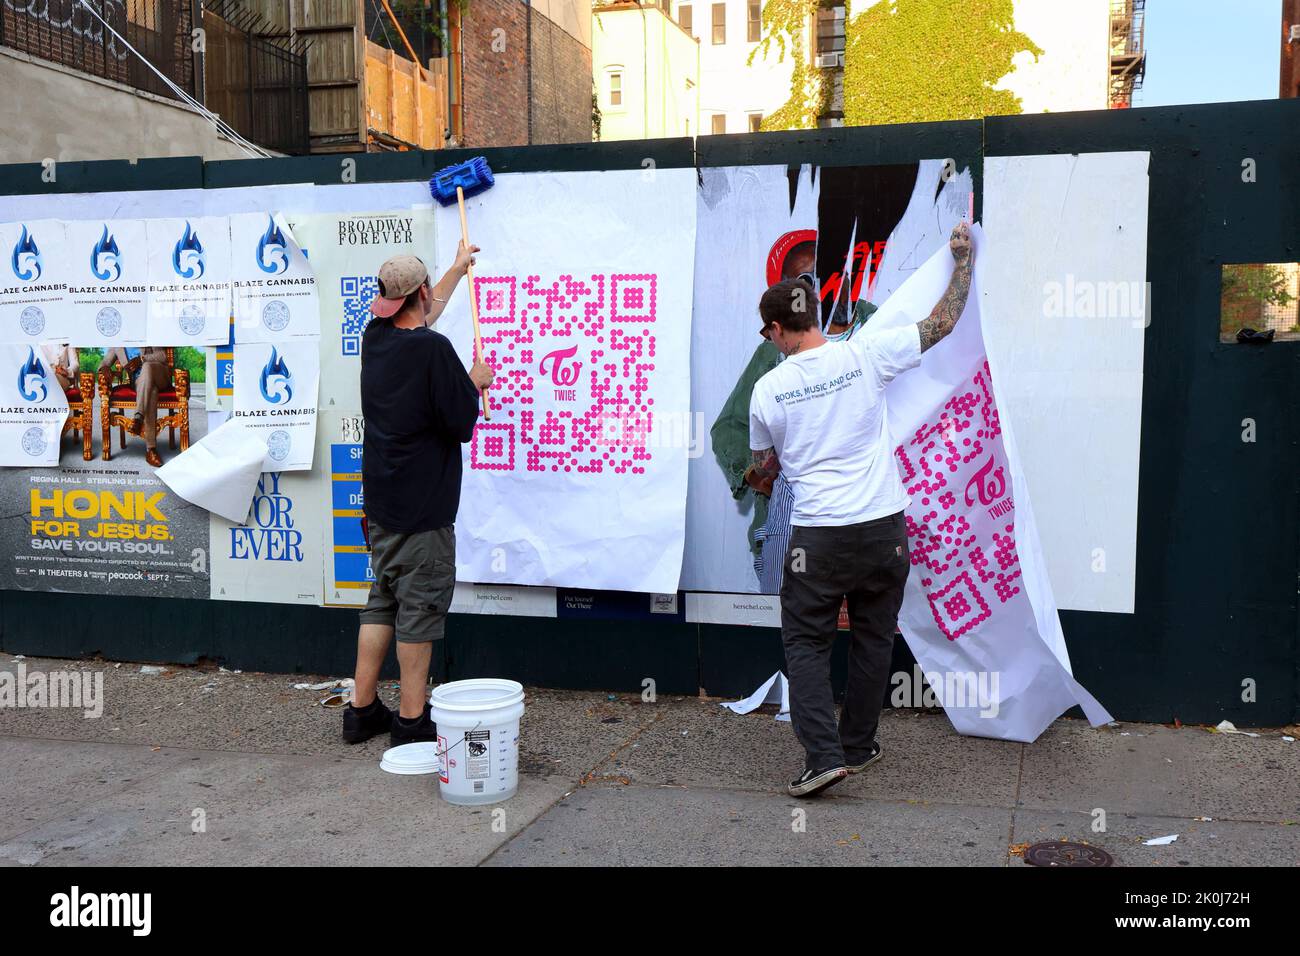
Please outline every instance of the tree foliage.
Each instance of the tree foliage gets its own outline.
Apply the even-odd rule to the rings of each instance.
[[[818,71],[811,67],[804,41],[805,24],[814,16],[819,5],[818,0],[770,0],[762,6],[762,34],[760,42],[750,56],[748,62],[751,66],[756,56],[768,56],[775,46],[779,62],[789,55],[793,62],[790,99],[778,110],[765,116],[760,124],[763,131],[815,128],[828,92]]]
[[[1288,274],[1279,264],[1257,263],[1223,264],[1221,278],[1220,327],[1221,335],[1229,338],[1242,328],[1262,328],[1265,323],[1265,309],[1270,306],[1286,308],[1296,300],[1288,288],[1290,282]]]

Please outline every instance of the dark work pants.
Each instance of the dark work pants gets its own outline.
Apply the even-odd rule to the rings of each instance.
[[[909,567],[909,553],[905,522],[901,513],[854,525],[834,527],[794,527],[785,560],[781,597],[782,633],[790,691],[791,720],[796,736],[806,751],[806,769],[819,770],[862,762],[874,740],[888,680],[894,633]],[[838,613],[846,597],[851,625],[847,683],[840,722],[836,723],[830,672],[830,654],[837,631]]]

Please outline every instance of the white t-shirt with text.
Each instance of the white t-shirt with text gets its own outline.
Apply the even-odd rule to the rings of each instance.
[[[900,373],[920,364],[921,353],[918,327],[913,324],[873,333],[868,326],[846,341],[834,341],[790,356],[756,382],[750,404],[750,445],[753,450],[773,448],[794,495],[793,526],[842,526],[871,520],[903,510],[910,503],[899,478],[887,421],[884,387]]]

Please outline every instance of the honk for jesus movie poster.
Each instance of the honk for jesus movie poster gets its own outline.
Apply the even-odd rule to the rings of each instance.
[[[174,495],[156,476],[156,468],[146,460],[146,436],[132,432],[136,409],[135,383],[141,374],[160,375],[165,381],[158,393],[156,449],[164,463],[207,434],[203,353],[192,348],[157,349],[149,370],[135,348],[72,348],[47,344],[34,352],[48,379],[47,389],[64,393],[70,414],[61,436],[55,428],[48,440],[57,445],[58,467],[0,468],[0,499],[9,504],[0,523],[0,588],[183,598],[209,597],[209,513]],[[87,379],[96,380],[95,394],[91,395]]]

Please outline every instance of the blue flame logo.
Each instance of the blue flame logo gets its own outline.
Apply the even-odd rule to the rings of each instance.
[[[34,348],[29,346],[29,359],[20,366],[17,383],[19,393],[26,401],[34,403],[42,402],[48,397],[48,390],[46,382],[46,372],[41,362],[35,354]]]
[[[18,279],[27,282],[39,279],[42,273],[42,260],[40,251],[35,242],[34,238],[23,224],[21,235],[13,250],[11,261],[13,272]]]
[[[277,274],[285,272],[289,265],[287,242],[275,222],[273,216],[268,215],[268,227],[257,244],[256,259],[259,270],[269,274]]]
[[[115,239],[109,232],[106,223],[102,235],[93,248],[90,261],[92,274],[101,281],[115,281],[121,277],[120,251]]]
[[[260,390],[264,399],[271,404],[276,405],[287,404],[292,398],[292,375],[286,363],[273,346],[270,357],[260,374]]]
[[[185,230],[182,236],[175,245],[172,258],[173,269],[177,275],[185,279],[197,279],[203,275],[205,266],[205,252],[196,233],[192,229],[190,223],[186,221]]]

